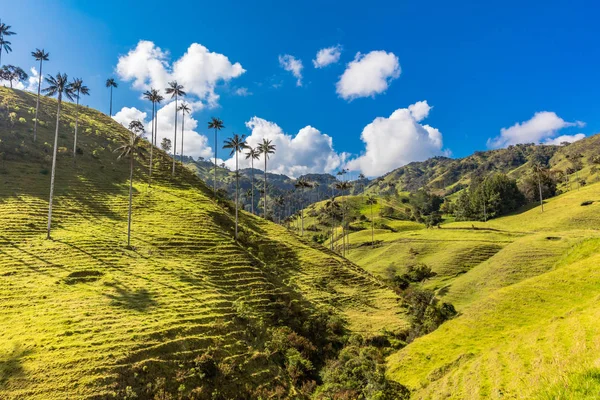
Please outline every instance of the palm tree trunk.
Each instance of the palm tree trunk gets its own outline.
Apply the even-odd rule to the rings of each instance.
[[[239,184],[238,163],[238,153],[236,148],[236,183],[235,210],[236,214],[235,215],[235,237],[237,241],[238,235],[238,207],[239,199],[238,200],[239,193],[238,195],[239,189]]]
[[[184,142],[184,129],[185,113],[186,112],[182,111],[182,132],[181,145],[181,149],[180,160],[183,165],[183,160]]]
[[[217,130],[215,127],[215,138],[214,142],[215,146],[215,150],[214,173],[214,186],[213,190],[215,195],[216,195],[216,191],[217,171]]]
[[[112,117],[112,102],[113,92],[113,88],[111,85],[110,92],[110,109],[109,114],[110,112],[110,117]]]
[[[301,196],[302,196],[300,200],[301,204],[300,203],[301,215],[301,235],[302,237],[304,233],[304,229],[303,212],[303,203],[302,198],[304,194],[304,187],[302,190]]]
[[[541,212],[543,212],[544,211],[543,206],[542,187],[541,189],[541,178],[538,172],[538,182],[539,194],[540,198]]]
[[[173,151],[172,170],[172,174],[174,177],[175,171],[175,165],[176,153],[177,143],[176,141],[177,137],[176,133],[177,129],[177,113],[178,115],[177,108],[177,96],[175,96],[175,121],[174,128],[175,126],[174,133]]]
[[[372,229],[372,249],[374,246],[374,227],[373,210],[373,204],[371,201],[370,208],[371,213]]]
[[[58,100],[56,124],[53,153],[53,157],[51,175],[51,179],[49,201],[48,219],[47,228],[47,239],[51,239],[51,226],[52,212],[54,189],[55,177],[58,142],[58,138],[60,110],[61,109],[62,93],[59,93]]]
[[[36,110],[34,126],[34,131],[33,140],[34,142],[36,141],[37,133],[38,115],[40,96],[41,89],[42,73],[42,62],[43,62],[40,58],[40,68],[38,86],[38,91],[36,105]]]
[[[155,113],[155,104],[156,103],[152,102],[152,111],[151,132],[150,149],[149,170],[149,186],[151,186],[153,160],[154,135],[155,133],[154,129],[155,121],[154,123]]]
[[[129,191],[129,200],[128,221],[128,230],[127,234],[128,236],[127,243],[127,247],[130,247],[131,228],[132,212],[132,187],[133,173],[134,161],[133,154],[134,153],[130,154],[130,182]]]
[[[76,120],[74,137],[74,141],[73,156],[75,162],[77,144],[78,122],[79,106],[79,99],[80,93],[79,89],[77,94],[76,109]]]
[[[254,213],[254,176],[253,157],[251,157],[251,177],[252,181],[251,194],[251,199],[252,203],[251,204],[251,210],[253,215]]]
[[[264,214],[263,216],[265,220],[267,216],[267,190],[266,192],[267,186],[267,155],[266,153],[264,154],[265,160],[264,180],[264,211],[263,209]]]

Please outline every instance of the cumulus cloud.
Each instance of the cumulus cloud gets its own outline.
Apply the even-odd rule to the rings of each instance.
[[[586,135],[582,133],[577,133],[579,134],[571,135],[562,135],[555,138],[550,139],[546,139],[543,143],[543,144],[552,145],[560,145],[565,142],[571,143],[582,139],[586,137]]]
[[[297,59],[291,55],[288,54],[284,55],[279,55],[279,63],[282,68],[287,71],[292,73],[297,80],[297,86],[302,86],[302,73],[303,65],[301,60]]]
[[[502,128],[498,137],[488,139],[487,143],[489,148],[500,148],[521,143],[540,143],[544,140],[550,139],[556,136],[559,130],[568,127],[576,126],[581,127],[585,125],[584,123],[579,121],[573,122],[567,122],[553,112],[544,111],[535,113],[533,117],[526,121],[517,123],[508,128]]]
[[[112,118],[123,126],[128,127],[131,122],[135,120],[139,120],[141,122],[145,123],[146,118],[148,113],[141,111],[134,107],[124,107],[115,114]]]
[[[225,55],[209,51],[206,47],[197,43],[191,44],[183,56],[171,63],[169,53],[163,50],[150,41],[140,41],[135,48],[119,58],[116,71],[120,78],[125,81],[132,82],[132,88],[143,91],[153,87],[161,90],[167,87],[169,81],[176,80],[184,86],[184,90],[190,95],[196,96],[200,100],[207,102],[211,106],[216,106],[219,98],[215,91],[217,84],[221,82],[226,82],[238,77],[245,72],[240,63],[231,63]]]
[[[352,170],[361,170],[366,176],[375,176],[380,175],[413,161],[421,161],[430,157],[448,153],[442,150],[443,144],[442,133],[437,129],[428,125],[424,125],[420,123],[428,114],[431,108],[425,100],[411,105],[407,108],[401,108],[394,111],[389,118],[379,117],[365,127],[360,137],[365,144],[365,152],[360,156],[348,162],[347,167]]]
[[[313,60],[313,64],[315,68],[322,68],[339,61],[341,54],[341,46],[337,45],[332,47],[324,48],[318,51],[315,59]]]
[[[352,100],[356,98],[374,96],[386,91],[391,81],[399,77],[401,72],[401,68],[399,62],[398,57],[391,53],[383,51],[372,51],[367,54],[357,53],[354,60],[348,64],[336,85],[336,90],[339,96],[347,100]]]
[[[294,136],[285,133],[277,124],[258,117],[252,117],[245,125],[252,131],[247,140],[249,146],[256,147],[262,142],[263,138],[270,139],[276,147],[276,152],[268,159],[268,168],[269,172],[284,174],[294,177],[309,173],[331,172],[343,164],[346,154],[339,154],[334,151],[332,138],[311,126],[304,127]],[[239,155],[240,168],[246,168],[251,166],[250,161]],[[264,160],[261,156],[261,160],[255,160],[254,167],[264,169]],[[235,157],[225,161],[226,165],[231,169],[235,168]]]
[[[193,103],[188,103],[192,111],[185,119],[185,127],[183,139],[184,149],[184,155],[188,156],[210,158],[213,151],[206,136],[198,132],[198,121],[190,115],[203,105],[199,102]],[[174,113],[175,109],[175,102],[171,101],[158,110],[156,117],[157,125],[157,143],[159,146],[163,138],[168,138],[173,143],[174,139],[175,117]],[[152,126],[150,120],[147,120],[148,114],[139,110],[134,107],[125,107],[113,116],[113,119],[127,127],[132,120],[139,120],[144,124],[146,131],[145,137],[150,140]],[[177,124],[177,143],[176,154],[181,155],[181,113],[179,113]]]

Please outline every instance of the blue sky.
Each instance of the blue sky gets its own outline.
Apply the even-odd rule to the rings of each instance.
[[[276,171],[294,174],[322,170],[332,171],[346,164],[373,177],[408,162],[440,153],[460,157],[476,151],[523,141],[546,141],[559,136],[588,135],[598,132],[599,54],[596,43],[600,35],[599,6],[592,2],[487,2],[307,1],[298,3],[227,1],[185,4],[156,1],[48,1],[21,0],[17,2],[0,1],[0,17],[19,34],[12,37],[13,53],[3,55],[2,61],[28,69],[34,65],[30,52],[37,47],[50,51],[51,59],[43,72],[64,72],[84,79],[92,94],[83,102],[108,113],[108,92],[103,81],[111,75],[120,80],[113,108],[118,111],[126,107],[149,113],[151,107],[140,99],[141,87],[134,88],[135,59],[128,64],[129,81],[116,71],[120,58],[135,50],[142,39],[161,49],[167,73],[195,42],[201,46],[198,57],[210,53],[223,55],[230,63],[214,81],[208,82],[187,99],[195,108],[187,133],[185,154],[208,156],[213,149],[213,135],[205,127],[210,116],[222,117],[226,126],[222,139],[234,132],[251,135],[253,144],[264,136],[275,138],[282,151],[272,162]],[[338,45],[341,52],[339,61],[318,69],[312,65],[318,50]],[[278,57],[289,55],[302,62],[301,82],[282,66]],[[351,63],[372,59],[372,66],[363,65],[347,76],[345,90],[336,85]],[[180,72],[194,80],[195,67],[191,59],[186,72]],[[340,93],[352,93],[358,84],[360,93],[345,98]],[[169,138],[169,120],[165,119],[163,134]],[[416,114],[407,107],[416,104],[422,106]],[[244,73],[232,71],[237,62]],[[236,95],[244,87],[250,95]],[[208,91],[219,97],[209,99]]]

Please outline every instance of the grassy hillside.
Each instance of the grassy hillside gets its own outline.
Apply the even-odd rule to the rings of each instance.
[[[394,293],[364,270],[315,244],[302,240],[282,227],[242,212],[240,242],[233,241],[233,222],[230,204],[214,201],[205,185],[185,167],[178,165],[175,179],[170,176],[170,159],[160,152],[156,158],[154,182],[149,188],[145,166],[135,166],[132,249],[126,249],[128,163],[118,161],[112,151],[127,132],[108,117],[90,109],[82,109],[77,163],[72,160],[72,126],[75,106],[66,103],[61,121],[52,241],[45,240],[51,147],[56,101],[43,98],[37,144],[31,142],[33,94],[1,88],[1,103],[0,235],[0,398],[42,399],[132,397],[147,398],[165,392],[196,398],[271,397],[301,397],[300,390],[278,355],[271,351],[278,329],[285,327],[313,341],[319,354],[329,350],[344,330],[370,336],[402,328],[406,324]],[[317,374],[319,365],[313,364],[307,374]],[[8,114],[16,113],[13,125]]]
[[[431,267],[438,275],[422,283],[423,287],[435,290],[443,300],[453,304],[460,311],[460,316],[444,324],[436,331],[415,341],[389,358],[390,376],[414,390],[413,397],[427,399],[450,398],[462,399],[493,398],[597,398],[600,388],[597,351],[600,337],[595,325],[599,314],[600,276],[599,271],[600,227],[600,184],[593,184],[546,201],[543,214],[539,206],[521,210],[515,214],[485,222],[461,222],[444,224],[438,229],[417,229],[395,232],[380,230],[375,232],[376,246],[372,250],[370,232],[363,231],[350,234],[351,249],[347,257],[381,277],[402,273],[408,265],[423,263]]]

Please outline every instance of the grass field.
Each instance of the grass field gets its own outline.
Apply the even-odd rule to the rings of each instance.
[[[348,330],[370,336],[385,330],[401,329],[406,323],[395,294],[364,270],[318,245],[302,240],[282,227],[242,212],[240,242],[233,240],[234,221],[229,203],[213,200],[211,193],[190,171],[178,165],[175,179],[170,177],[168,157],[161,152],[156,157],[153,185],[149,187],[145,167],[138,165],[135,170],[132,250],[126,248],[128,163],[118,161],[112,151],[127,131],[103,114],[83,108],[79,142],[81,153],[74,164],[71,143],[74,106],[66,103],[61,124],[52,240],[45,240],[49,170],[48,154],[53,137],[54,100],[43,99],[40,119],[44,121],[36,144],[30,143],[33,95],[1,88],[1,105],[26,121],[0,126],[2,162],[0,177],[0,398],[40,399],[107,398],[126,385],[141,385],[151,374],[173,376],[175,386],[186,378],[175,374],[179,366],[210,351],[216,355],[220,368],[240,372],[226,384],[268,388],[284,379],[280,366],[263,354],[242,319],[249,312],[269,327],[278,304],[300,304],[309,316],[322,310],[341,316]],[[179,386],[179,395],[186,396],[192,388]]]

